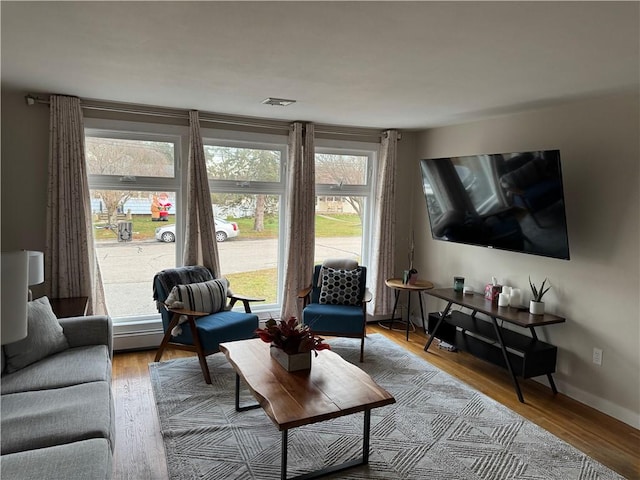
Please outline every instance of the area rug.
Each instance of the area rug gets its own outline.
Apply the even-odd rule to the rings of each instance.
[[[330,341],[333,350],[371,375],[374,380],[395,396],[397,403],[371,411],[370,464],[331,475],[325,478],[354,480],[377,479],[429,479],[456,480],[479,479],[522,479],[571,480],[622,479],[619,475],[519,415],[403,349],[380,334],[367,336],[364,363],[358,363],[359,340],[335,339]],[[148,365],[165,447],[170,479],[268,480],[280,478],[280,433],[261,409],[236,412],[234,406],[235,373],[222,353],[207,357],[213,384],[205,384],[196,356]],[[356,458],[361,454],[363,413],[289,430],[289,477],[324,467]],[[252,403],[253,399],[245,387],[240,403]]]

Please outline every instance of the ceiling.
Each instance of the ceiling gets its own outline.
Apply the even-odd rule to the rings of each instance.
[[[2,87],[37,93],[62,93],[86,98],[209,111],[218,113],[363,127],[417,129],[462,122],[541,106],[568,99],[639,88],[640,54],[639,2],[107,2],[1,2]],[[261,104],[266,97],[298,100],[288,108]]]

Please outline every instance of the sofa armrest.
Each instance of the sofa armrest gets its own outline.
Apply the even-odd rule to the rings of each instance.
[[[110,357],[113,358],[113,327],[111,317],[95,315],[93,316],[86,316],[62,318],[57,319],[62,327],[70,347],[105,344],[108,348]]]

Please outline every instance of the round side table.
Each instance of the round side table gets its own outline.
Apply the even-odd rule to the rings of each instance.
[[[399,298],[401,292],[407,292],[407,309],[406,332],[406,339],[408,342],[409,336],[409,329],[413,324],[410,317],[411,313],[410,305],[411,303],[411,292],[417,292],[419,301],[423,328],[426,333],[426,329],[421,294],[422,291],[432,289],[434,286],[432,282],[424,280],[418,280],[412,284],[408,283],[406,284],[399,278],[392,278],[385,280],[386,286],[394,290],[395,298],[393,310],[389,328],[393,330],[393,323],[395,319],[395,314]]]

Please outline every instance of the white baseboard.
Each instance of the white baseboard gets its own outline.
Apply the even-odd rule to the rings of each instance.
[[[114,351],[139,350],[158,348],[163,338],[163,331],[162,322],[159,320],[147,321],[134,323],[114,324],[114,330],[113,345]]]
[[[608,400],[593,395],[556,379],[558,391],[571,398],[614,418],[631,426],[636,429],[640,429],[640,414],[627,409],[613,403]]]

